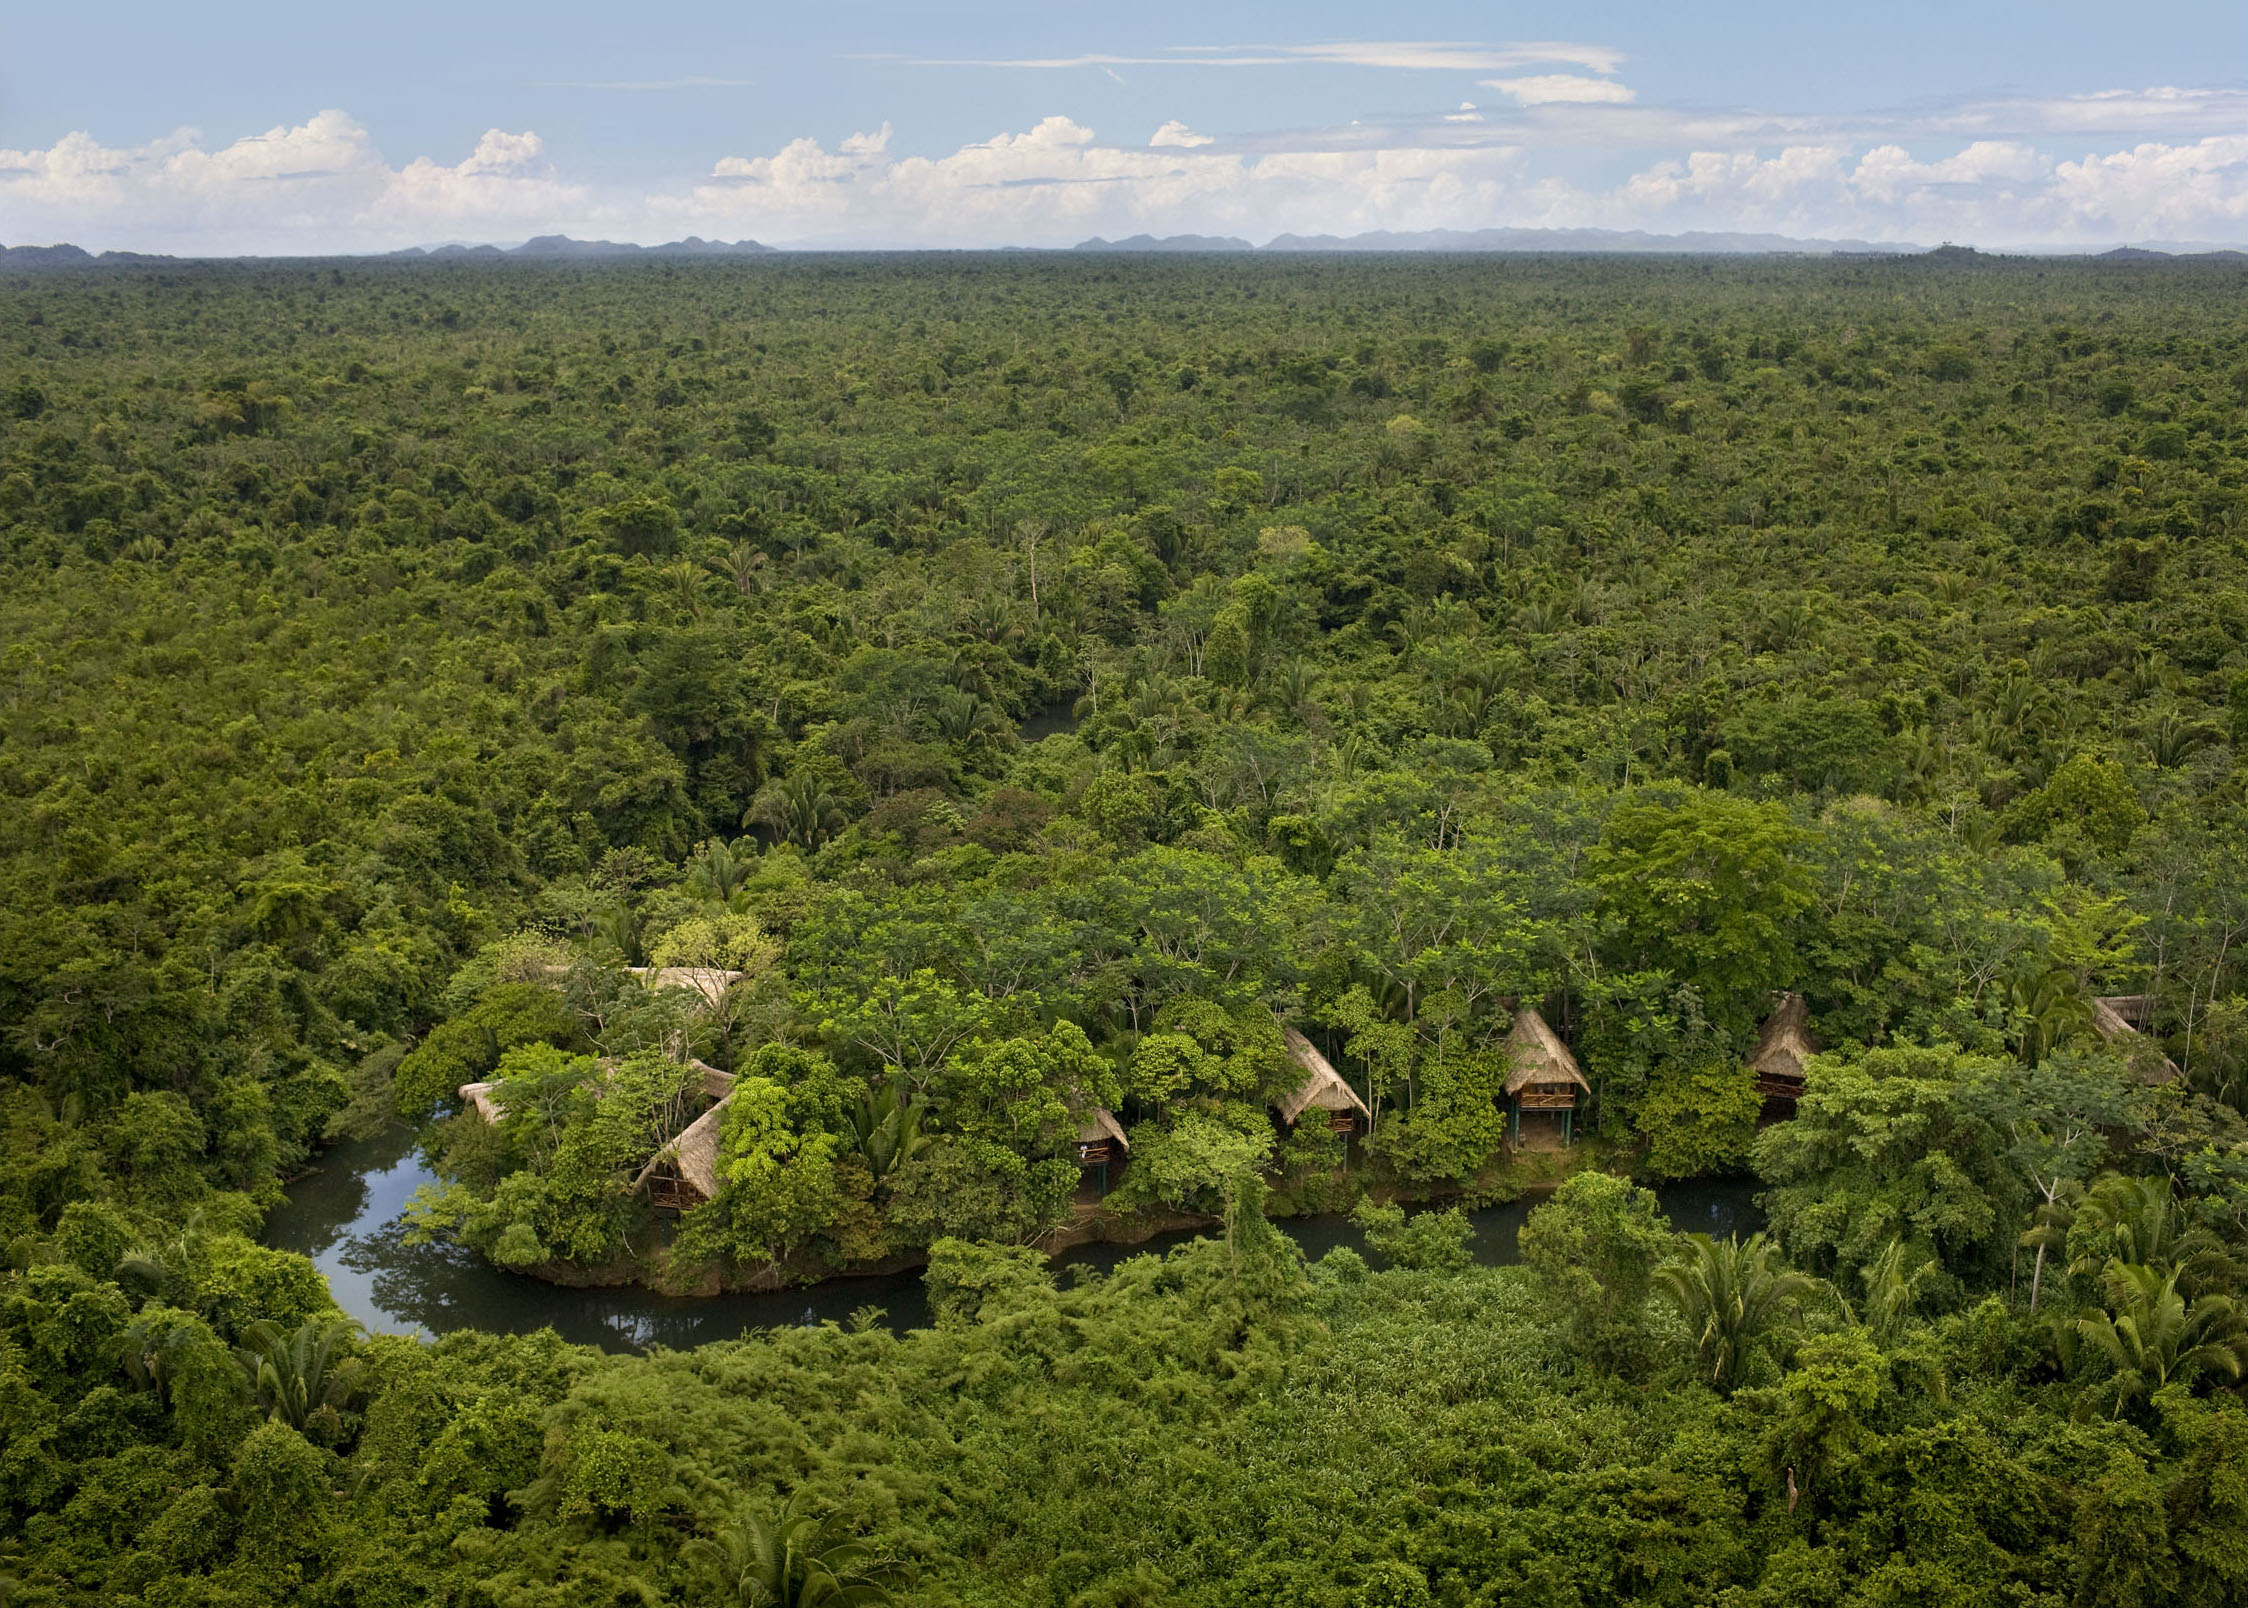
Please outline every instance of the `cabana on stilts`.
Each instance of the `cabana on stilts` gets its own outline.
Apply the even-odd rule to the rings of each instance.
[[[1081,1170],[1097,1171],[1099,1192],[1103,1197],[1109,1191],[1109,1165],[1129,1152],[1129,1143],[1122,1125],[1107,1108],[1095,1106],[1084,1119],[1077,1135],[1077,1152]]]
[[[1284,1037],[1291,1057],[1306,1074],[1303,1082],[1289,1093],[1272,1101],[1283,1122],[1293,1128],[1307,1110],[1324,1111],[1330,1130],[1346,1134],[1361,1132],[1361,1121],[1371,1126],[1371,1113],[1361,1099],[1320,1051],[1300,1032],[1283,1024]]]
[[[2123,1052],[2144,1083],[2157,1086],[2167,1084],[2180,1075],[2180,1068],[2157,1048],[2143,1031],[2153,1020],[2154,997],[2142,994],[2095,998],[2092,1025],[2100,1037]]]
[[[1788,991],[1780,995],[1776,1007],[1763,1023],[1756,1046],[1746,1061],[1754,1077],[1757,1092],[1768,1101],[1783,1101],[1792,1106],[1803,1092],[1805,1064],[1820,1048],[1810,1032],[1807,1003],[1801,995]]]
[[[1540,1120],[1556,1119],[1564,1145],[1573,1141],[1573,1117],[1579,1091],[1590,1092],[1589,1085],[1568,1048],[1536,1009],[1525,1004],[1518,1009],[1508,1036],[1510,1067],[1505,1091],[1510,1101],[1514,1140],[1521,1142],[1525,1112]]]

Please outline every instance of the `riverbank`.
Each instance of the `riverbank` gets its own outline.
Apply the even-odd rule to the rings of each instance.
[[[372,1332],[440,1335],[462,1329],[517,1333],[552,1327],[567,1340],[613,1351],[683,1348],[760,1329],[812,1321],[915,1329],[931,1322],[919,1262],[843,1273],[804,1286],[698,1295],[669,1294],[639,1285],[564,1285],[500,1268],[457,1246],[407,1244],[401,1217],[414,1192],[429,1180],[402,1128],[332,1146],[289,1190],[266,1224],[266,1243],[309,1256],[327,1277],[340,1307]],[[1675,1226],[1726,1234],[1762,1226],[1751,1183],[1703,1180],[1658,1190]],[[1104,1272],[1132,1255],[1164,1251],[1210,1228],[1205,1218],[1155,1221],[1136,1237],[1105,1239],[1091,1233],[1049,1247],[1058,1271],[1081,1266]],[[1472,1253],[1486,1266],[1517,1262],[1515,1236],[1537,1197],[1529,1195],[1470,1211]],[[1345,1216],[1278,1217],[1275,1224],[1314,1258],[1342,1245],[1365,1251],[1364,1239]]]

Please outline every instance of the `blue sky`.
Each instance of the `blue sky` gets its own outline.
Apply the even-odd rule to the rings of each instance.
[[[1207,231],[1241,234],[1506,225],[1745,229],[1869,238],[2085,245],[2149,238],[2248,241],[2248,8],[2239,4],[1539,5],[724,5],[697,3],[124,4],[9,7],[0,44],[0,241],[58,238],[159,250],[334,251],[562,231],[651,241],[691,233],[843,245],[1064,244],[1092,233]]]

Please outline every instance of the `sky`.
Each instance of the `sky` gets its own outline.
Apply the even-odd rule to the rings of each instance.
[[[1055,246],[1145,232],[1244,236],[1503,227],[1742,231],[1869,241],[2075,247],[2158,241],[2248,245],[2248,7],[2238,0],[1790,3],[1206,3],[796,4],[481,0],[72,2],[9,7],[0,25],[0,241],[193,254],[350,252],[556,233],[650,243],[690,236],[821,247]]]

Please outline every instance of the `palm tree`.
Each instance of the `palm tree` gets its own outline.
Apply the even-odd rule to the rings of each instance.
[[[745,541],[735,543],[726,555],[705,561],[712,571],[732,582],[742,597],[749,598],[762,590],[766,580],[765,570],[768,560],[766,554]]]
[[[322,1408],[342,1410],[360,1390],[366,1364],[350,1350],[358,1337],[358,1325],[339,1317],[315,1317],[286,1332],[268,1319],[251,1324],[243,1333],[244,1343],[234,1353],[261,1408],[301,1432]]]
[[[189,1279],[189,1271],[199,1259],[202,1246],[210,1231],[205,1210],[197,1207],[175,1237],[163,1246],[130,1250],[119,1259],[113,1274],[118,1283],[144,1299],[160,1298],[180,1304]]]
[[[810,771],[796,771],[768,788],[753,809],[753,817],[781,829],[785,840],[809,849],[843,823],[842,802],[825,788]]]
[[[1910,1267],[1903,1241],[1894,1238],[1879,1256],[1864,1269],[1861,1276],[1865,1284],[1864,1321],[1880,1346],[1888,1347],[1896,1342],[1918,1299],[1922,1285],[1934,1275],[1938,1265],[1932,1258]]]
[[[754,842],[746,839],[731,844],[721,838],[714,838],[701,845],[690,866],[687,880],[689,888],[698,898],[730,907],[751,873]]]
[[[173,1383],[183,1374],[198,1343],[216,1344],[194,1320],[178,1312],[145,1311],[116,1336],[112,1344],[119,1365],[137,1389],[152,1392],[160,1405],[169,1407]]]
[[[2093,1345],[2115,1367],[2116,1415],[2128,1400],[2150,1395],[2171,1383],[2189,1384],[2206,1374],[2237,1382],[2248,1363],[2248,1311],[2233,1297],[2211,1294],[2189,1303],[2179,1289],[2180,1270],[2110,1259],[2101,1277],[2106,1309],[2093,1309],[2071,1323],[2076,1334]]]
[[[2101,1271],[2109,1260],[2178,1270],[2180,1289],[2189,1298],[2229,1279],[2234,1272],[2219,1240],[2206,1229],[2184,1222],[2168,1175],[2133,1177],[2107,1172],[2092,1185],[2077,1212],[2076,1224],[2091,1232],[2100,1250],[2079,1257],[2070,1267],[2070,1274],[2082,1277]]]
[[[2057,969],[2017,977],[2010,986],[2009,1001],[2019,1022],[2019,1050],[2024,1060],[2033,1066],[2058,1043],[2091,1025],[2094,1010],[2077,979],[2065,970]]]
[[[1764,1349],[1771,1331],[1795,1312],[1815,1281],[1783,1266],[1761,1232],[1744,1241],[1732,1236],[1722,1243],[1699,1233],[1685,1236],[1684,1258],[1656,1270],[1655,1280],[1674,1303],[1693,1333],[1705,1376],[1714,1389],[1728,1396],[1741,1380],[1750,1362]]]
[[[892,1170],[920,1153],[929,1142],[921,1127],[928,1103],[920,1093],[907,1097],[904,1077],[893,1077],[879,1095],[861,1092],[851,1116],[858,1148],[876,1181],[886,1177]]]
[[[688,559],[678,559],[658,572],[659,578],[674,600],[691,619],[700,620],[706,576],[704,570]]]
[[[881,1558],[868,1543],[836,1534],[830,1519],[799,1512],[802,1490],[791,1497],[776,1521],[745,1507],[712,1538],[694,1538],[683,1549],[683,1559],[693,1568],[714,1579],[719,1589],[711,1601],[735,1608],[841,1608],[893,1602],[889,1589],[903,1573],[897,1565]]]

